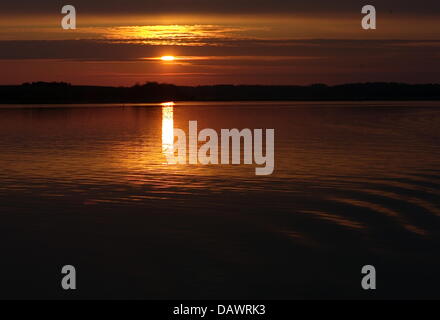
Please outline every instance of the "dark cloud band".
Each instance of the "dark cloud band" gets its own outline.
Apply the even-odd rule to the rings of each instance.
[[[291,0],[208,0],[163,0],[159,1],[143,0],[76,0],[63,3],[75,5],[79,13],[94,14],[173,14],[177,13],[192,14],[202,13],[221,14],[266,14],[270,13],[277,14],[336,14],[359,13],[361,8],[368,3],[362,0],[340,0],[336,1],[320,0],[309,0],[305,1]],[[402,14],[425,14],[434,15],[440,13],[440,2],[436,0],[421,0],[416,3],[411,0],[371,0],[368,4],[374,5],[380,10]],[[19,14],[30,14],[34,13],[45,14],[59,13],[61,6],[60,1],[54,0],[17,0],[15,1],[1,1],[0,6],[0,14],[14,13]]]

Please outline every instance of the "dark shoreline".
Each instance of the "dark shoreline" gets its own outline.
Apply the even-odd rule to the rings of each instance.
[[[136,103],[154,103],[166,101],[199,101],[203,102],[212,101],[224,102],[233,101],[358,101],[440,101],[440,84],[369,83],[358,83],[330,86],[322,84],[316,84],[308,86],[279,86],[245,85],[182,86],[163,84],[153,82],[129,87],[79,86],[63,83],[55,83],[37,82],[20,85],[0,86],[0,104],[79,104],[102,103],[119,103],[123,104]]]

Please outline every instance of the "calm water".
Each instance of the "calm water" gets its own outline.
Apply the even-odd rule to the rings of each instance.
[[[0,106],[0,249],[3,257],[0,263],[0,297],[127,298],[390,298],[439,298],[440,240],[440,103],[428,102],[320,103],[178,103],[173,107],[156,105],[56,106]],[[187,130],[189,120],[197,120],[200,128],[275,128],[276,168],[273,176],[255,177],[255,166],[234,166],[166,165],[163,143],[171,126]],[[71,264],[78,268],[79,291],[67,294],[59,289],[61,266]],[[361,267],[372,263],[378,270],[378,290],[374,293],[360,291]]]

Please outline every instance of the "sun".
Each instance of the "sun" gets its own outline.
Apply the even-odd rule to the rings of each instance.
[[[163,61],[174,61],[176,58],[173,56],[162,56],[160,59]]]

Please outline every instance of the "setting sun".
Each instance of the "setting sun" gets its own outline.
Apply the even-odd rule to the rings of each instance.
[[[173,56],[162,56],[161,59],[163,61],[174,61],[175,59],[175,57]]]

